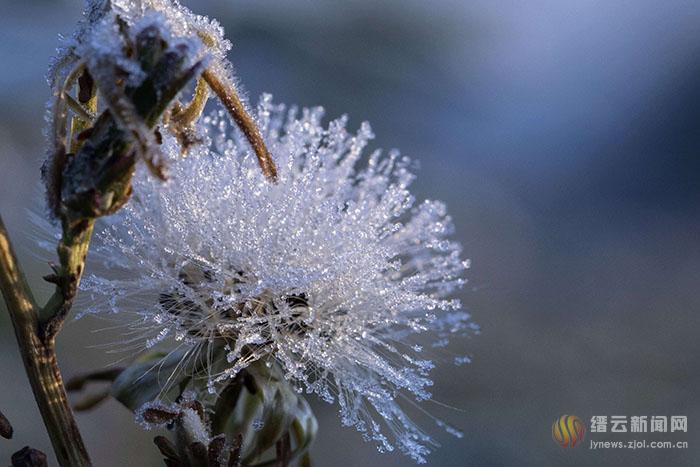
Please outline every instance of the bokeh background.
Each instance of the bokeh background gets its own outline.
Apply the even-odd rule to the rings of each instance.
[[[195,11],[219,18],[235,46],[230,58],[251,99],[268,90],[281,102],[326,106],[329,117],[347,113],[355,127],[369,119],[377,135],[376,146],[397,147],[422,163],[415,189],[418,196],[446,200],[473,268],[461,298],[482,328],[481,335],[453,344],[450,353],[473,356],[472,364],[454,368],[449,353],[434,372],[436,403],[425,403],[424,408],[464,430],[463,440],[444,434],[428,419],[421,420],[443,445],[429,459],[436,466],[495,465],[696,465],[699,458],[700,308],[700,3],[695,1],[601,0],[492,1],[488,0],[296,0],[184,0]],[[38,277],[47,272],[45,254],[36,248],[27,209],[42,209],[37,182],[43,151],[43,106],[49,94],[43,77],[59,33],[70,33],[82,7],[79,0],[1,0],[0,5],[0,207],[31,281],[43,298],[51,291]],[[688,415],[689,433],[645,438],[690,441],[689,450],[563,450],[550,439],[551,422],[565,412],[589,420],[592,415]],[[50,453],[51,449],[20,362],[3,303],[0,307],[0,406],[16,427],[15,441],[0,440],[0,465],[26,443]],[[137,428],[126,410],[112,402],[78,418],[96,466],[160,465],[149,434]],[[354,431],[340,427],[335,407],[315,402],[321,429],[312,453],[317,466],[412,465],[401,455],[380,455]],[[59,340],[60,359],[65,375],[109,363],[111,357],[93,346],[105,340],[104,334],[90,332],[101,324],[85,320],[69,323]],[[593,438],[627,440],[629,435]]]

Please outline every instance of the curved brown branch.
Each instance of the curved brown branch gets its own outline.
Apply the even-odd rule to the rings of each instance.
[[[53,337],[46,338],[40,330],[38,315],[38,308],[23,274],[19,266],[2,219],[0,217],[0,287],[12,321],[23,361],[30,383],[57,457],[60,466],[82,467],[91,465],[89,458],[67,399],[55,355],[55,345]]]
[[[277,169],[273,159],[266,146],[262,136],[254,120],[247,111],[234,87],[214,72],[210,67],[202,72],[202,77],[219,98],[235,122],[244,134],[251,145],[258,159],[259,164],[264,175],[273,182],[277,180]]]

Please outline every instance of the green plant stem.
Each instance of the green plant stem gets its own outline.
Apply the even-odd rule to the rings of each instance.
[[[56,283],[56,290],[40,313],[39,322],[43,334],[48,338],[53,338],[59,331],[71,307],[77,292],[91,238],[95,220],[86,218],[73,223],[63,220],[63,234],[57,248],[60,264],[55,270],[55,274],[50,277],[50,281]]]
[[[56,361],[54,333],[46,333],[39,319],[39,310],[17,261],[5,227],[0,216],[0,287],[13,324],[20,351],[27,375],[54,449],[59,464],[64,467],[77,467],[92,466],[66,396],[59,368]]]

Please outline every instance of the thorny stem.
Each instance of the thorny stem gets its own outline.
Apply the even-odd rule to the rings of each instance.
[[[258,159],[259,164],[264,175],[272,181],[276,181],[277,177],[277,169],[272,157],[267,149],[261,134],[254,120],[246,110],[238,94],[233,86],[227,83],[221,78],[209,67],[202,72],[202,76],[207,83],[217,95],[235,122],[239,127],[251,145]]]
[[[32,295],[23,273],[19,266],[2,219],[0,217],[0,287],[12,321],[23,361],[36,401],[50,437],[60,466],[80,467],[92,465],[89,458],[67,399],[56,359],[54,335],[43,332],[39,319],[39,309]]]

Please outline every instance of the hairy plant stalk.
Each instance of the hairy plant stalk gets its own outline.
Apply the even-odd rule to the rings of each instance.
[[[0,217],[0,287],[12,321],[26,372],[41,414],[48,432],[58,461],[61,466],[81,467],[92,465],[67,399],[55,353],[55,333],[46,333],[39,319],[39,308],[36,303],[18,263],[3,222]]]
[[[242,131],[252,147],[257,157],[261,169],[264,175],[272,181],[276,181],[277,177],[277,168],[264,142],[264,140],[254,120],[246,110],[238,94],[233,86],[229,84],[211,69],[205,69],[202,73],[202,77],[220,99],[222,104]]]

